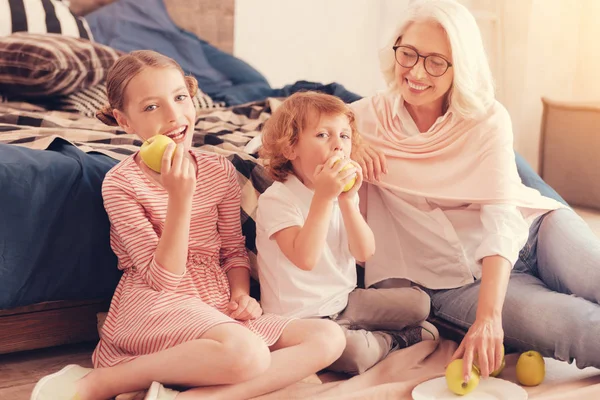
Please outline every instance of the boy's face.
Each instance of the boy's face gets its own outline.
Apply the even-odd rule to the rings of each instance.
[[[329,159],[334,156],[341,158],[349,158],[352,150],[352,130],[348,119],[344,114],[338,115],[322,115],[317,119],[313,118],[314,123],[301,132],[295,145],[292,149],[290,158],[295,174],[308,188],[313,189],[314,172],[318,166],[325,163]]]
[[[190,149],[193,136],[196,112],[194,105],[181,72],[174,68],[156,68],[150,67],[143,70],[130,81],[125,92],[125,104],[123,112],[117,111],[119,124],[127,133],[136,134],[144,141],[156,135],[166,135],[173,139],[177,144],[182,143],[186,151]]]

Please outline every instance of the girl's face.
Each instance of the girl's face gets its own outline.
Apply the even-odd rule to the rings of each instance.
[[[194,105],[184,79],[180,71],[174,68],[157,68],[149,67],[144,69],[130,81],[125,91],[124,110],[115,110],[115,115],[119,124],[127,133],[136,134],[145,141],[156,135],[165,135],[171,138],[178,144],[183,144],[186,151],[190,149],[193,136],[196,113]]]
[[[395,68],[396,80],[404,101],[413,106],[433,106],[441,108],[445,100],[445,96],[451,88],[453,80],[453,67],[449,67],[444,74],[438,77],[432,76],[425,70],[423,58],[419,57],[418,62],[412,68],[405,68],[396,61]],[[422,56],[435,55],[452,64],[450,45],[445,32],[442,27],[431,21],[411,23],[402,36],[400,42],[396,45],[408,46]],[[435,67],[440,60],[436,58],[429,61]],[[402,48],[396,51],[401,52]]]
[[[314,122],[301,132],[296,143],[293,147],[289,159],[291,160],[295,175],[309,188],[313,189],[314,174],[317,167],[325,162],[333,156],[337,156],[341,158],[349,158],[352,150],[352,130],[348,119],[344,114],[338,115],[321,115],[317,121],[314,117]]]

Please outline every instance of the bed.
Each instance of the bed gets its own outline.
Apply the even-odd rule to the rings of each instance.
[[[122,52],[149,47],[177,59],[186,72],[197,77],[202,89],[195,100],[200,111],[194,144],[208,150],[225,152],[238,169],[241,183],[248,182],[244,190],[246,200],[245,221],[249,249],[253,255],[253,216],[257,195],[270,183],[256,165],[256,159],[243,149],[270,113],[271,99],[284,97],[298,90],[318,89],[352,101],[360,97],[335,83],[326,85],[301,81],[282,88],[272,88],[261,74],[243,61],[230,55],[233,35],[233,1],[215,2],[203,1],[187,2],[187,8],[174,1],[148,0],[143,3],[130,0],[115,2],[103,0],[101,7],[82,18],[74,15],[71,25],[63,19],[45,23],[47,32],[19,32],[0,37],[0,92],[5,101],[0,104],[0,176],[3,187],[0,191],[0,202],[5,211],[0,227],[0,354],[98,338],[95,326],[96,313],[105,310],[120,276],[108,240],[108,223],[100,194],[101,183],[105,173],[121,159],[136,151],[142,143],[118,129],[105,126],[92,116],[106,101],[106,89],[103,82],[109,67]],[[18,21],[40,21],[29,14],[32,9],[10,8],[13,29]],[[54,7],[54,15],[66,12],[64,4],[56,0],[28,0],[40,3],[39,7]],[[70,5],[80,12],[91,11],[95,6],[89,1],[72,1]],[[192,31],[212,38],[219,47],[199,38]],[[0,0],[0,6],[11,6],[14,2]],[[200,18],[189,12],[189,6]]]
[[[199,109],[193,144],[205,150],[225,155],[236,167],[242,192],[242,226],[251,260],[255,261],[254,224],[257,198],[271,183],[257,159],[252,141],[281,99],[299,90],[314,89],[338,96],[348,103],[361,97],[336,83],[296,82],[281,88],[272,88],[260,73],[244,62],[230,55],[232,49],[234,0],[202,0],[183,3],[171,0],[145,0],[143,7],[135,0],[105,1],[71,1],[71,7],[79,13],[88,12],[103,3],[101,7],[81,18],[75,15],[79,33],[89,31],[95,40],[93,47],[83,39],[64,39],[65,32],[20,38],[52,47],[48,40],[57,40],[62,48],[81,48],[78,54],[95,55],[92,61],[86,58],[85,77],[69,85],[56,82],[75,78],[70,73],[45,76],[47,86],[40,89],[39,81],[25,88],[22,80],[0,85],[0,94],[7,98],[0,106],[0,204],[4,210],[0,226],[0,354],[4,353],[97,339],[96,316],[105,311],[120,276],[108,240],[108,220],[102,205],[100,187],[104,174],[119,161],[138,150],[142,142],[117,128],[108,127],[93,118],[93,110],[100,105],[105,95],[102,79],[108,67],[121,52],[150,47],[176,58],[187,72],[197,76],[202,90],[196,100]],[[415,384],[443,374],[444,366],[464,332],[442,321],[435,321],[446,337],[438,344],[424,343],[399,351],[361,377],[351,378],[326,373],[317,380],[303,382],[268,397],[277,398],[378,398],[408,399]],[[548,361],[549,377],[542,386],[528,390],[532,398],[563,399],[588,395],[600,396],[600,377],[596,370],[576,371],[562,363]],[[526,184],[556,198],[561,198],[535,174],[523,159],[517,156],[519,171]],[[503,377],[514,381],[515,354],[507,356],[508,367]],[[58,87],[73,88],[58,94],[46,95]],[[4,79],[0,65],[0,80]]]

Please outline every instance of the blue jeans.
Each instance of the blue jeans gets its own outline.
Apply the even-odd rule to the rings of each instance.
[[[519,350],[538,350],[542,355],[569,362],[575,360],[579,368],[591,366],[600,367],[600,241],[581,218],[569,208],[550,212],[539,218],[532,224],[528,241],[520,253],[519,258],[511,275],[502,314],[506,345]],[[475,319],[479,293],[480,281],[459,288],[444,290],[429,290],[434,315],[465,328],[469,328]]]

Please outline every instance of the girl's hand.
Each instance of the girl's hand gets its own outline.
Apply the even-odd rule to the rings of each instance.
[[[318,166],[315,171],[314,180],[314,187],[315,193],[332,200],[338,197],[342,192],[345,185],[350,182],[357,172],[357,168],[352,164],[353,168],[344,169],[345,166],[351,162],[349,159],[342,159],[338,156],[333,156],[323,164]]]
[[[258,302],[253,298],[247,294],[243,294],[234,299],[234,298],[231,299],[227,307],[230,312],[230,317],[237,320],[244,321],[258,318],[262,315],[263,311]]]
[[[368,181],[377,180],[375,181],[380,181],[383,174],[387,174],[387,162],[384,153],[366,144],[364,144],[356,148],[351,157],[361,166],[364,175],[364,179]]]
[[[358,192],[363,182],[363,174],[362,169],[358,163],[350,159],[349,164],[353,165],[357,169],[355,174],[356,180],[354,184],[350,190],[346,192],[342,192],[339,196],[339,200],[353,199]],[[350,180],[353,179],[351,175]]]
[[[166,189],[170,197],[176,197],[182,199],[191,198],[195,190],[196,184],[196,175],[193,163],[184,151],[184,147],[181,143],[176,148],[174,144],[169,144],[163,155],[162,161],[160,178],[162,186]]]
[[[504,335],[501,318],[482,318],[476,320],[474,324],[470,327],[466,335],[458,348],[453,355],[451,361],[462,358],[464,369],[463,371],[465,382],[467,382],[474,361],[476,361],[481,373],[482,377],[487,378],[489,374],[497,369],[501,366],[502,358],[502,350]]]

